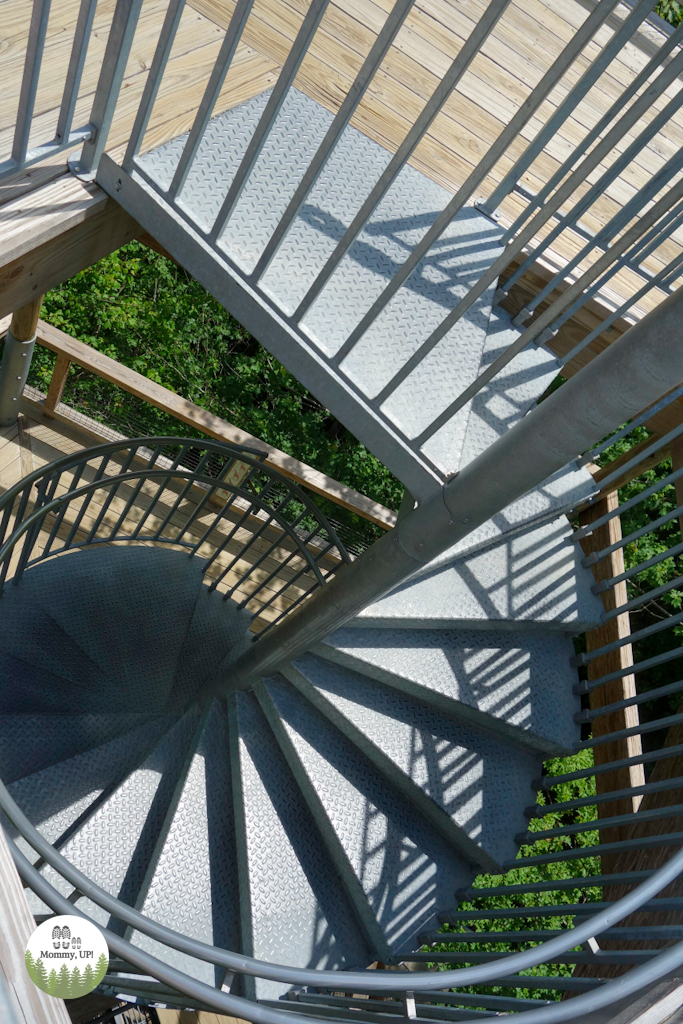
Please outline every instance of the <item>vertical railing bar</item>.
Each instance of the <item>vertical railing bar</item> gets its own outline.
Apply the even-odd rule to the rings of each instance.
[[[275,593],[263,604],[259,610],[259,615],[272,604],[283,592],[291,587],[304,575],[311,572],[311,568],[310,564],[306,564],[306,566],[300,570],[288,581],[283,581],[284,585],[280,590]],[[311,588],[304,593],[306,594],[310,593]],[[314,586],[321,585],[317,581]],[[250,596],[245,604],[252,598]]]
[[[473,170],[392,278],[335,355],[334,361],[337,365],[344,359],[417,267],[432,246],[455,217],[531,118],[596,31],[608,17],[616,4],[609,0],[603,0],[595,9],[514,115],[477,166]]]
[[[476,56],[509,4],[510,0],[492,0],[484,15],[476,25],[447,72],[427,102],[393,157],[381,175],[340,241],[300,303],[293,316],[295,322],[300,321],[323,289],[339,264],[387,192]],[[618,0],[601,0],[601,4],[615,6]]]
[[[683,210],[675,209],[671,211],[629,250],[620,257],[583,295],[576,299],[548,329],[554,333],[562,327],[574,314],[583,305],[598,292],[626,265],[635,271],[634,260],[642,262],[683,223]],[[570,274],[579,261],[572,260],[563,270],[563,274]],[[606,248],[600,231],[594,240],[597,247]],[[531,313],[538,305],[535,299],[527,304],[526,308]],[[586,246],[580,253],[584,258],[591,250],[592,246]],[[653,277],[648,277],[648,282],[652,288]],[[632,305],[634,301],[633,296],[627,304]],[[555,287],[557,284],[557,276],[553,280]],[[643,206],[649,199],[649,194],[644,201]],[[636,216],[638,211],[631,215]],[[547,291],[548,295],[553,289]],[[682,163],[683,158],[678,158]]]
[[[252,599],[278,575],[292,560],[295,556],[303,557],[301,551],[298,547],[290,553],[290,555],[272,571],[240,605],[241,608]],[[307,538],[307,543],[314,536],[318,534],[322,528],[320,524],[317,529]],[[300,573],[298,573],[289,581],[287,585],[291,585]],[[308,564],[302,572],[307,572],[309,568]]]
[[[277,251],[287,231],[325,167],[335,146],[363,98],[375,74],[416,0],[397,0],[374,43],[357,76],[349,90],[288,205],[250,277],[256,281],[265,273]]]
[[[282,535],[274,540],[271,544],[251,567],[248,574],[249,575],[253,574],[265,560],[270,557],[275,549],[283,544],[286,539],[292,539],[295,545],[295,549],[285,561],[278,566],[277,572],[290,561],[294,554],[299,550],[296,538],[291,536],[289,532],[283,529],[278,522],[277,526],[281,531]],[[292,531],[298,526],[300,522],[310,514],[308,509],[305,509],[290,526]],[[234,590],[241,584],[236,584],[233,588],[227,592],[226,597],[229,597]]]
[[[614,148],[621,138],[640,117],[648,111],[654,101],[683,70],[683,54],[679,54],[648,89],[562,185],[549,201],[508,245],[497,259],[416,351],[374,400],[379,406],[422,361],[512,261],[515,257],[537,233],[601,160]]]
[[[182,536],[188,533],[189,529],[202,513],[212,498],[216,491],[226,484],[226,476],[239,460],[234,456],[224,466],[219,474],[216,478],[216,483],[208,487],[205,495],[201,502],[197,504],[194,511],[187,520],[185,524],[179,531],[176,540],[179,541]],[[245,476],[242,483],[246,482],[257,467],[253,467]],[[224,507],[222,511],[224,513],[228,505],[232,503],[232,499]],[[215,528],[216,518],[211,529]],[[193,554],[197,546],[193,546]]]
[[[220,512],[215,515],[214,520],[194,546],[191,554],[195,554],[200,547],[204,544],[217,527],[218,523],[224,518],[233,506],[238,495],[235,491],[232,496]],[[250,481],[253,475],[258,471],[259,467],[254,466],[249,471],[241,483],[243,490],[245,484]]]
[[[214,553],[207,561],[205,565],[205,572],[214,562],[218,556],[222,553],[246,520],[247,520],[257,506],[255,499],[248,507],[229,533],[224,539]],[[209,588],[212,592],[217,584],[218,580],[214,580]]]
[[[560,357],[562,366],[566,365],[606,330],[653,288],[659,284],[663,285],[666,277],[672,273],[677,272],[683,263],[683,251],[677,256],[662,271],[653,278],[649,280],[633,295],[607,317],[583,339],[567,353]]]
[[[46,555],[49,554],[68,507],[68,503],[65,495],[65,500],[60,511],[57,515],[44,550]],[[74,471],[70,485],[67,490],[67,493],[76,489],[87,463],[83,461]]]
[[[113,119],[143,0],[117,0],[91,113],[91,122],[94,128],[94,134],[84,145],[77,167],[78,173],[84,176],[96,172],[100,157],[105,151],[108,135]]]
[[[81,0],[77,23],[62,98],[55,136],[55,140],[60,143],[67,143],[71,129],[77,101],[90,38],[97,7],[97,0]]]
[[[103,505],[101,510],[85,542],[90,543],[95,536],[115,496],[118,492],[120,484],[115,487],[110,488],[109,494]],[[121,473],[127,472],[131,465],[137,453],[137,449],[132,446],[129,454],[124,463],[121,469]]]
[[[175,502],[167,514],[162,523],[154,535],[153,539],[157,540],[172,517],[180,507],[183,501],[194,485],[193,479],[190,479],[179,494]],[[193,470],[193,473],[200,474],[207,462],[214,452],[207,450]]]
[[[233,180],[209,235],[210,241],[216,241],[222,232],[234,208],[240,197],[292,85],[328,5],[331,0],[312,0],[260,119]]]
[[[530,200],[529,204],[507,231],[503,241],[513,236],[534,210],[543,206],[547,197],[596,140],[614,118],[622,113],[626,105],[683,38],[683,22],[660,48],[645,67],[624,91],[587,135],[572,151],[569,157],[565,160],[539,192]]]
[[[652,0],[640,0],[595,60],[588,68],[535,137],[492,193],[481,206],[482,211],[492,214],[545,147],[547,143],[571,114],[593,86],[602,73],[615,58],[655,6]]]
[[[311,594],[312,590],[315,590],[319,584],[314,584],[311,588],[302,594],[287,608],[282,610],[277,617],[262,630],[258,635],[261,637],[281,620],[285,615],[289,614]],[[259,614],[261,614],[266,606],[264,605],[259,610]],[[276,597],[281,595],[282,592],[279,593]]]
[[[82,504],[65,543],[64,549],[69,548],[78,530],[95,492],[95,488],[92,489],[87,496],[84,496]],[[101,463],[93,478],[93,482],[101,480],[109,463],[112,455],[108,452],[102,459]]]
[[[173,45],[185,6],[185,0],[171,0],[164,21],[150,70],[139,106],[122,165],[123,169],[130,174],[135,158],[138,154],[150,119],[159,88]]]
[[[167,487],[172,477],[173,471],[177,469],[181,460],[188,450],[188,446],[181,445],[176,456],[172,462],[167,475],[163,478],[141,518],[131,536],[132,540],[138,537],[142,528],[152,513],[154,507]]]
[[[681,180],[645,214],[573,284],[519,336],[470,386],[415,439],[414,443],[421,446],[476,394],[531,341],[543,333],[561,311],[573,301],[575,297],[583,292],[590,283],[661,216],[671,204],[683,197],[683,180]],[[433,333],[442,332],[443,324]]]
[[[21,165],[26,155],[32,124],[33,115],[51,6],[51,0],[34,0],[23,72],[11,157]]]
[[[265,530],[274,522],[277,522],[274,513],[277,513],[289,503],[291,499],[291,493],[288,493],[286,497],[279,503],[275,507],[271,513],[267,513],[268,518],[256,532],[251,537],[248,543],[234,556],[232,560],[215,581],[216,586],[232,568],[244,555],[262,535]],[[253,565],[252,567],[247,575],[253,570]]]
[[[116,536],[121,526],[127,517],[143,486],[145,481],[144,476],[141,476],[138,482],[135,486],[119,518],[112,529],[110,537]],[[147,464],[146,469],[151,469],[162,451],[162,446],[158,445],[154,449],[151,457]],[[140,450],[136,448],[136,454]]]
[[[17,570],[12,581],[15,586],[20,581],[32,551],[37,541],[44,521],[44,517],[33,524],[26,532],[24,536],[21,554],[18,561]],[[34,512],[38,510],[44,503],[45,495],[49,482],[49,478],[45,477],[41,481],[37,488],[37,494],[34,508]]]
[[[600,177],[579,200],[571,212],[561,219],[506,282],[506,289],[512,288],[542,252],[546,251],[563,231],[569,229],[598,200],[632,160],[683,105],[683,96],[678,95],[648,124],[646,128]],[[625,222],[637,214],[642,206],[682,168],[683,164],[683,153],[677,152],[660,169],[569,262],[526,306],[531,313],[545,297],[597,246],[610,241]]]
[[[238,0],[204,93],[167,194],[172,202],[183,187],[218,98],[255,0]]]

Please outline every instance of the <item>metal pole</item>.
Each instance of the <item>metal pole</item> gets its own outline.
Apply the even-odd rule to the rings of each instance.
[[[683,289],[677,291],[529,414],[427,500],[420,505],[302,606],[232,663],[225,661],[200,697],[204,700],[233,688],[247,689],[257,678],[270,675],[310,649],[373,602],[399,585],[523,494],[527,493],[601,438],[657,400],[683,380]]]
[[[9,329],[6,336],[2,363],[0,367],[0,427],[11,426],[17,422],[20,401],[27,379],[36,338],[36,330],[43,298],[42,294],[14,312]]]

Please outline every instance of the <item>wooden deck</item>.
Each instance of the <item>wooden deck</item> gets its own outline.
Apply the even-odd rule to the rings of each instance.
[[[223,593],[235,586],[234,601],[247,601],[247,609],[255,615],[250,629],[257,633],[304,594],[315,588],[315,578],[307,566],[292,540],[277,525],[267,525],[266,513],[250,510],[247,501],[236,497],[226,514],[216,522],[226,503],[220,496],[202,505],[199,516],[193,517],[207,492],[196,486],[177,504],[186,481],[178,478],[169,482],[146,481],[138,493],[135,483],[118,485],[113,499],[104,509],[112,487],[97,488],[88,502],[84,497],[71,503],[60,522],[51,548],[59,557],[78,557],[77,550],[60,556],[59,549],[76,526],[72,544],[84,542],[99,520],[96,536],[105,540],[113,531],[130,536],[142,521],[143,525],[135,543],[157,543],[151,539],[170,514],[170,518],[161,535],[169,540],[183,533],[183,540],[197,543],[214,523],[196,554],[208,560],[227,539],[227,544],[207,571],[204,582],[210,583],[228,570],[216,588]],[[0,495],[33,471],[62,457],[113,439],[114,433],[82,418],[70,423],[49,418],[34,399],[25,398],[19,424],[0,431]],[[50,513],[37,541],[33,558],[44,551],[59,513]],[[319,560],[324,574],[341,565],[334,549]],[[117,475],[126,453],[106,466],[105,478]],[[94,460],[82,475],[81,485],[94,479],[98,464]],[[307,545],[314,556],[320,554],[324,546],[316,538]],[[13,576],[21,552],[19,546],[13,554],[8,579]],[[55,497],[65,493],[68,474],[58,488]]]
[[[412,158],[413,165],[452,191],[458,188],[594,6],[595,0],[514,0]],[[418,0],[353,119],[355,127],[394,151],[485,8],[484,0]],[[189,0],[145,141],[147,149],[189,128],[234,6],[234,0]],[[392,5],[391,0],[345,0],[330,5],[296,80],[296,86],[333,111],[337,109]],[[257,0],[215,112],[229,108],[272,86],[307,6],[306,0]],[[525,186],[536,192],[646,63],[664,37],[661,30],[646,21],[523,178]],[[679,111],[595,204],[582,223],[592,231],[598,230],[683,143],[683,113]],[[60,0],[51,16],[32,141],[43,141],[54,128],[78,4],[77,0]],[[0,111],[0,158],[9,153],[31,8],[24,0],[0,0],[0,52],[2,56],[3,102]],[[145,0],[108,148],[118,149],[128,138],[166,7],[165,0]],[[74,125],[87,120],[115,0],[100,0]],[[524,132],[531,139],[587,65],[584,55],[576,61]],[[0,205],[63,170],[62,156],[51,165],[18,176],[0,189]],[[609,303],[623,301],[643,281],[623,270],[603,294]],[[663,244],[646,262],[654,273],[682,250],[683,230]],[[560,265],[572,257],[584,240],[565,231],[550,259]],[[629,12],[621,5],[597,37],[603,45]],[[502,222],[509,222],[522,210],[523,200],[511,195],[502,203]],[[643,127],[681,87],[678,79],[637,127]],[[485,196],[511,164],[502,160],[481,191]],[[641,304],[642,311],[652,307],[663,297],[653,291]],[[518,141],[509,155],[518,156],[525,146]],[[635,138],[630,132],[619,146],[621,151]],[[586,52],[595,55],[599,47],[592,42]]]

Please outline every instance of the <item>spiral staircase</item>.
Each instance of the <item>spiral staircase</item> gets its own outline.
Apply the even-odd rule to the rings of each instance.
[[[85,148],[71,169],[103,189],[207,289],[403,482],[407,498],[396,529],[353,558],[318,507],[252,450],[163,436],[120,441],[72,454],[25,477],[0,498],[0,810],[33,915],[84,913],[105,931],[112,960],[101,991],[174,1006],[210,1008],[260,1024],[301,1024],[306,1020],[486,1020],[511,1011],[539,1024],[575,1018],[606,1024],[664,978],[678,979],[682,950],[639,947],[623,961],[598,947],[596,936],[623,937],[616,927],[680,874],[681,851],[657,871],[607,870],[594,884],[640,883],[621,899],[572,908],[574,928],[507,932],[507,942],[545,944],[502,955],[488,946],[441,961],[471,965],[439,975],[367,970],[370,965],[428,962],[444,921],[462,926],[457,941],[482,944],[468,926],[486,913],[457,911],[478,875],[562,860],[565,852],[520,860],[545,759],[587,748],[580,726],[597,718],[580,699],[608,677],[580,683],[576,667],[628,642],[628,637],[575,657],[572,638],[607,621],[604,607],[591,571],[618,543],[584,560],[568,516],[597,490],[580,454],[681,383],[681,358],[671,339],[680,322],[676,292],[548,400],[537,404],[568,361],[589,344],[598,327],[562,360],[548,346],[567,319],[618,272],[641,273],[643,246],[668,240],[683,216],[679,155],[665,163],[596,236],[578,227],[593,191],[571,200],[600,162],[676,79],[680,54],[668,60],[680,33],[654,54],[630,95],[664,68],[610,131],[601,121],[560,167],[568,182],[533,197],[517,182],[648,13],[640,3],[484,201],[475,193],[617,5],[600,0],[455,196],[407,162],[506,10],[506,0],[493,0],[394,154],[350,124],[359,103],[411,10],[410,0],[399,0],[379,31],[353,86],[332,113],[294,85],[327,4],[312,0],[274,86],[224,111],[214,110],[253,3],[237,0],[191,129],[146,150],[143,141],[182,17],[182,0],[169,2],[126,152],[104,152],[140,12],[140,0],[118,0],[89,125],[76,133]],[[521,270],[499,277],[517,255],[525,266],[545,253],[549,218],[582,237],[570,279],[565,266],[514,319],[499,305]],[[547,987],[580,995],[564,1004],[470,991],[502,980],[518,990],[537,964],[582,963],[582,955],[636,966],[626,979],[550,977]],[[78,17],[60,150],[67,144],[92,21],[86,1]],[[11,408],[26,383],[25,342],[9,335],[0,380],[0,399]],[[21,117],[29,123],[50,5],[38,2]],[[529,205],[506,231],[495,213],[500,197],[515,190]],[[680,255],[642,287],[667,289],[677,278]],[[628,934],[667,942],[681,937],[679,923]],[[35,162],[27,131],[12,167]],[[518,889],[544,893],[561,883],[551,879]],[[582,831],[582,823],[547,831],[550,838]],[[601,840],[598,856],[624,852]],[[527,320],[556,285],[560,294]],[[632,825],[636,811],[605,820]],[[623,308],[598,324],[606,331]],[[357,995],[384,995],[370,1006]]]

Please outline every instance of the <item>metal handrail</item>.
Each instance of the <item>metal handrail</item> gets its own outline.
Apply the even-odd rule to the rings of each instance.
[[[104,444],[60,459],[22,479],[0,498],[0,594],[7,578],[13,553],[21,551],[12,580],[16,585],[27,568],[63,552],[105,543],[151,540],[160,545],[182,546],[195,556],[232,509],[240,515],[236,525],[224,535],[204,564],[205,575],[233,539],[239,527],[251,517],[257,517],[258,528],[239,551],[241,557],[272,527],[277,539],[265,542],[265,552],[259,551],[251,564],[226,591],[224,598],[231,597],[282,543],[279,537],[286,538],[292,550],[264,580],[257,578],[255,588],[241,600],[240,607],[247,607],[255,595],[298,555],[304,568],[294,567],[280,590],[261,604],[264,608],[298,582],[301,593],[261,631],[265,632],[300,603],[341,565],[349,563],[349,557],[331,524],[312,500],[293,482],[263,461],[264,454],[219,442],[169,437],[145,437]],[[150,537],[142,531],[171,480],[184,484]],[[145,512],[132,531],[125,529],[126,516],[139,496],[145,481],[159,482]],[[198,538],[189,532],[202,511],[206,514],[211,497],[220,489],[230,495]],[[78,540],[78,531],[95,492],[108,493],[93,526],[88,528],[85,540]],[[191,514],[179,528],[172,518],[194,486],[204,492]],[[106,514],[122,486],[133,489],[113,527],[106,524]],[[54,543],[68,506],[82,502],[65,542],[57,548]],[[43,524],[52,513],[56,516],[46,545],[32,557]],[[231,484],[224,476],[238,461],[247,469],[241,484]],[[194,470],[180,464],[190,451],[203,452]],[[205,468],[211,457],[225,460],[217,476],[209,475]],[[127,453],[119,473],[104,474],[112,459]],[[214,590],[229,570],[235,572],[235,557],[209,587]],[[61,480],[72,474],[65,494],[56,494]],[[80,479],[89,464],[94,471],[93,479],[84,483]],[[292,522],[284,512],[292,504],[298,510]],[[164,459],[163,450],[178,451],[174,460]],[[147,462],[143,468],[131,468],[136,457]],[[16,505],[16,517],[11,533],[5,538]],[[312,530],[302,528],[306,518],[314,522]],[[28,510],[35,490],[35,507]]]

